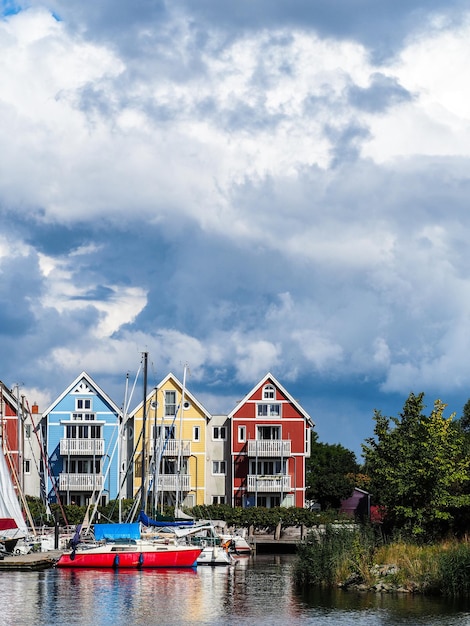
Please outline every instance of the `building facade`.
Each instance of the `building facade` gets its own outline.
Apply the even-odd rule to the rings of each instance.
[[[310,417],[275,378],[272,374],[268,373],[244,398],[229,415],[231,426],[231,458],[232,466],[231,505],[244,507],[261,506],[270,508],[280,506],[288,506],[305,507],[305,462],[310,453],[310,434],[314,424]]]
[[[170,372],[146,397],[145,412],[143,400],[130,415],[132,421],[135,441],[134,484],[134,496],[146,493],[146,507],[151,513],[160,509],[164,506],[192,507],[206,502],[206,441],[208,424],[211,418],[210,414],[194,396],[186,389],[185,382],[181,382]],[[142,492],[142,474],[146,481]]]
[[[62,503],[84,506],[90,503],[106,504],[110,500],[115,499],[118,494],[118,449],[120,422],[120,410],[107,395],[86,372],[82,372],[46,410],[43,414],[46,433],[46,446],[50,473],[47,477],[47,497],[50,502],[56,502],[60,499]]]

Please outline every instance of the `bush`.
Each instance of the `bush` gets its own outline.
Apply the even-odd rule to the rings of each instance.
[[[438,582],[441,592],[445,595],[455,597],[459,597],[468,596],[470,592],[470,547],[465,542],[452,547],[439,555],[438,570]]]

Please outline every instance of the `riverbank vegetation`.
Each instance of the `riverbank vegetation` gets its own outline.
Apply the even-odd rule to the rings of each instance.
[[[327,526],[323,532],[312,531],[304,542],[299,545],[297,558],[294,570],[294,579],[297,585],[302,586],[308,585],[333,586],[362,591],[438,594],[454,597],[468,596],[470,589],[470,544],[456,540],[439,542],[431,545],[417,544],[404,541],[394,541],[383,545],[370,527],[351,529]]]

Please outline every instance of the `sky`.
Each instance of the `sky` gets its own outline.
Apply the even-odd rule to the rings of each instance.
[[[464,0],[106,0],[95,3],[81,0],[0,1],[0,379],[44,410],[84,370],[121,407],[128,375],[134,381],[144,350],[149,352],[149,385],[155,385],[170,372],[181,379],[188,364],[187,388],[212,414],[227,413],[270,371],[312,417],[320,442],[343,445],[361,458],[361,444],[374,433],[374,409],[397,416],[410,392],[424,392],[428,414],[437,398],[448,404],[445,414],[460,417],[470,394],[470,211],[470,5]]]

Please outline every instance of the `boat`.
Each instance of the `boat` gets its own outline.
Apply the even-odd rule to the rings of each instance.
[[[2,552],[9,553],[13,552],[18,541],[26,537],[28,533],[27,527],[22,513],[18,497],[15,491],[12,480],[1,445],[0,446],[0,544],[3,548]]]
[[[252,549],[248,542],[242,534],[235,533],[235,534],[220,534],[222,545],[225,546],[230,554],[235,557],[240,557],[244,556],[248,557],[252,554]]]
[[[202,551],[197,560],[197,565],[223,566],[236,564],[236,561],[230,553],[227,545],[222,545],[220,539],[215,531],[214,526],[210,523],[204,522],[187,527],[177,527],[173,528],[173,533],[181,542],[184,538],[188,545],[197,546],[201,547]]]
[[[90,544],[80,542],[80,529],[77,528],[76,538],[71,541],[71,551],[66,554],[62,554],[57,563],[57,568],[110,568],[114,569],[129,568],[184,568],[197,566],[197,559],[202,551],[202,547],[192,546],[185,546],[169,541],[152,541],[141,538],[140,524],[136,522],[127,524],[96,524],[94,528],[95,542]]]

